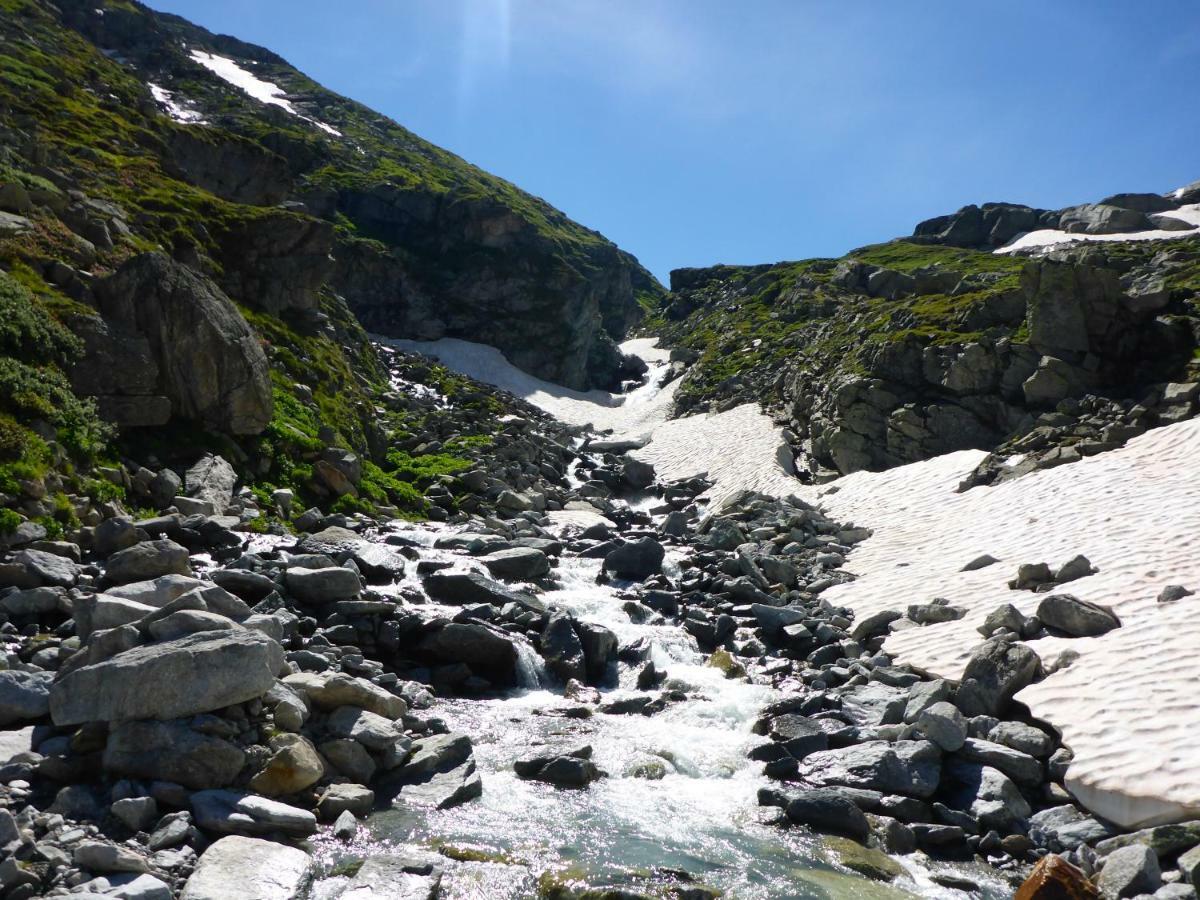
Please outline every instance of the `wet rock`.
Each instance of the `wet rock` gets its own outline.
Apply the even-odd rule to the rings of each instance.
[[[374,806],[375,795],[373,791],[361,784],[338,783],[329,785],[319,799],[317,808],[319,816],[324,820],[328,821],[336,819],[347,811],[356,816],[366,816]]]
[[[662,571],[662,564],[665,554],[665,550],[662,544],[652,538],[647,537],[636,541],[627,543],[611,551],[604,559],[604,568],[618,578],[641,580]]]
[[[464,605],[483,603],[499,607],[514,603],[523,608],[539,613],[545,612],[545,608],[536,598],[524,593],[513,591],[501,584],[476,573],[435,572],[424,578],[424,586],[431,597],[445,603]]]
[[[519,777],[548,783],[560,788],[582,788],[602,777],[600,771],[590,759],[592,751],[590,745],[565,754],[532,757],[514,762],[514,770]]]
[[[293,900],[303,895],[312,876],[313,866],[311,858],[304,851],[275,842],[254,838],[231,835],[216,841],[203,853],[180,895],[180,900],[226,900],[233,897],[253,898],[257,900]]]
[[[550,617],[542,631],[540,639],[540,648],[547,670],[564,683],[572,679],[583,681],[587,678],[583,645],[575,630],[573,620],[565,613],[556,613]]]
[[[1108,608],[1065,594],[1053,594],[1046,597],[1039,603],[1036,614],[1039,620],[1049,627],[1072,637],[1093,637],[1101,635],[1121,625],[1120,619]]]
[[[452,622],[423,638],[418,646],[421,651],[444,662],[461,662],[491,673],[498,679],[511,684],[515,678],[516,648],[512,638],[507,633],[480,623],[462,623]]]
[[[499,551],[483,556],[480,560],[493,576],[507,580],[520,581],[530,581],[548,574],[550,570],[549,562],[545,554],[537,549],[519,547]]]
[[[822,841],[823,846],[834,854],[837,862],[854,872],[876,881],[891,881],[905,874],[905,869],[898,863],[881,850],[861,844],[855,841],[836,837],[825,837]]]
[[[584,658],[587,684],[598,685],[604,683],[607,679],[609,664],[616,660],[618,644],[616,635],[609,629],[595,623],[581,622],[578,626],[578,635]]]
[[[845,834],[864,841],[870,833],[870,826],[865,814],[850,798],[834,789],[815,789],[792,795],[786,805],[785,812],[790,822],[808,826],[820,831],[829,831]]]
[[[361,898],[373,900],[432,900],[439,896],[443,873],[440,857],[434,854],[415,851],[403,854],[397,853],[369,857],[349,883],[341,896],[349,900]]]
[[[173,718],[218,709],[261,696],[274,684],[276,674],[284,664],[282,649],[275,641],[253,630],[198,633],[167,642],[134,648],[108,660],[76,669],[55,683],[50,692],[50,711],[57,725],[126,719]]]

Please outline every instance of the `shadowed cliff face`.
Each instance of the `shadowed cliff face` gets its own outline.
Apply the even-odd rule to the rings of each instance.
[[[177,17],[158,14],[136,3],[101,4],[67,0],[56,9],[28,2],[55,17],[146,85],[140,106],[159,122],[154,156],[165,173],[232,203],[263,207],[283,204],[297,217],[315,217],[332,226],[332,240],[291,228],[237,225],[213,259],[232,275],[221,283],[235,300],[271,311],[312,307],[321,282],[344,299],[368,329],[401,338],[457,337],[494,344],[526,371],[575,388],[614,387],[622,372],[616,344],[642,316],[638,295],[655,298],[663,289],[631,256],[542,201],[424,141],[379,114],[322,88],[270,51],[203,30]],[[314,251],[335,261],[327,274],[313,258]],[[256,260],[270,260],[266,274],[247,271]],[[305,285],[285,296],[297,276]]]

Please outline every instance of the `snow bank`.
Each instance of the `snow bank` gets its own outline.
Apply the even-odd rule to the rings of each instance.
[[[285,91],[275,84],[260,79],[231,59],[207,52],[193,49],[189,54],[192,59],[232,85],[238,88],[260,102],[269,105],[274,105],[336,137],[341,137],[341,132],[329,125],[301,114],[286,98]]]
[[[1195,230],[1181,231],[1153,230],[1138,232],[1096,235],[1072,233],[1054,229],[1043,229],[1023,234],[993,252],[999,254],[1006,254],[1023,249],[1084,241],[1126,241],[1165,240],[1196,236],[1200,231]],[[1182,220],[1196,226],[1200,226],[1200,204],[1190,204],[1162,214]]]
[[[1146,432],[1120,449],[992,487],[954,493],[957,483],[985,455],[980,451],[965,451],[879,473],[855,473],[822,488],[803,488],[800,495],[820,504],[836,519],[874,528],[875,535],[857,548],[846,566],[861,579],[829,590],[823,596],[862,615],[941,597],[969,610],[963,620],[897,632],[884,647],[900,661],[957,680],[972,649],[982,639],[976,630],[988,613],[1007,602],[1032,615],[1042,595],[1007,589],[1020,563],[1045,561],[1055,566],[1082,552],[1100,572],[1064,587],[1064,592],[1114,608],[1124,625],[1101,637],[1084,639],[1043,639],[1030,643],[1047,662],[1068,649],[1081,654],[1073,664],[1017,695],[1036,716],[1056,726],[1076,755],[1066,783],[1083,805],[1127,828],[1200,816],[1200,703],[1196,702],[1200,673],[1200,483],[1194,461],[1200,457],[1200,419]],[[1198,591],[1196,596],[1165,604],[1155,602],[1160,590],[1173,583]],[[973,573],[958,570],[984,552],[1002,561]]]

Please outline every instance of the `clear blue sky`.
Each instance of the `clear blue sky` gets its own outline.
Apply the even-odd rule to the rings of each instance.
[[[1050,208],[1096,199],[1115,191],[1168,190],[1200,178],[1200,3],[1195,0],[1069,0],[813,2],[777,0],[150,0],[153,6],[272,49],[329,88],[365,103],[432,141],[548,200],[631,251],[663,280],[673,267],[839,255],[856,246],[907,234],[918,220],[973,202],[1012,200]]]

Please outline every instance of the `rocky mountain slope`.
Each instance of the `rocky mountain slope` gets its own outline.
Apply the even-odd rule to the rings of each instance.
[[[1096,204],[1053,212],[1005,204],[974,206],[919,224],[913,236],[852,251],[841,259],[675,271],[670,293],[647,327],[675,346],[678,359],[695,362],[677,394],[678,412],[725,409],[749,400],[763,401],[790,425],[801,469],[814,473],[883,469],[961,449],[995,447],[1009,440],[1018,451],[1060,451],[1049,463],[1114,446],[1154,424],[1176,421],[1193,413],[1192,390],[1167,386],[1195,382],[1200,375],[1200,237],[1192,237],[1199,187],[1163,195],[1119,195]],[[978,478],[991,481],[1004,467],[996,463]]]

